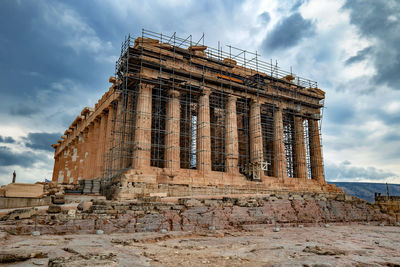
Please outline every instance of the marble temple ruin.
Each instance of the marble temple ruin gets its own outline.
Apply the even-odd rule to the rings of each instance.
[[[325,93],[317,87],[317,83],[282,70],[275,63],[262,61],[258,54],[232,47],[214,49],[204,45],[204,37],[198,41],[193,41],[191,36],[185,39],[175,36],[168,36],[144,30],[142,36],[135,39],[128,36],[122,45],[120,58],[116,62],[115,76],[109,79],[111,86],[93,108],[84,108],[54,147],[54,160],[53,182],[68,184],[77,184],[79,180],[100,179],[103,193],[122,199],[128,199],[144,196],[170,196],[259,193],[276,190],[306,192],[337,192],[341,190],[325,182],[320,129],[320,123]]]

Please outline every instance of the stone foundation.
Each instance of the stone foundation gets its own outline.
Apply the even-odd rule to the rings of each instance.
[[[37,229],[43,234],[82,233],[94,233],[98,230],[102,230],[106,233],[123,232],[137,232],[160,231],[164,229],[168,231],[192,231],[204,229],[249,229],[253,227],[268,227],[268,225],[282,224],[297,225],[337,223],[363,222],[392,224],[396,223],[394,218],[381,212],[378,208],[359,199],[342,194],[295,194],[281,193],[261,196],[244,197],[194,198],[181,198],[169,199],[151,198],[140,201],[130,202],[100,201],[93,201],[92,205],[80,205],[84,210],[77,210],[73,207],[64,207],[46,212],[40,212],[37,217]],[[31,213],[32,219],[15,220],[13,214],[8,214],[1,217],[0,229],[17,234],[29,234],[34,228],[35,213]]]
[[[207,177],[201,177],[196,170],[191,170],[172,178],[159,171],[157,175],[142,174],[134,170],[129,170],[120,177],[115,178],[112,183],[103,184],[103,194],[109,199],[127,200],[138,198],[149,197],[155,194],[159,194],[171,197],[176,197],[206,195],[244,194],[262,194],[285,193],[289,192],[300,195],[310,193],[314,194],[321,193],[325,193],[343,194],[342,190],[330,184],[321,184],[314,180],[306,179],[293,179],[289,178],[277,180],[277,178],[271,177],[258,182],[246,180],[242,175],[226,175],[221,178],[220,173],[216,172],[209,173]],[[156,172],[156,170],[150,170]]]

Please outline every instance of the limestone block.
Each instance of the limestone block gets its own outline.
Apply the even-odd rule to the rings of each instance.
[[[76,212],[76,210],[70,209],[72,210],[68,210],[68,216],[74,218],[75,218]]]
[[[89,210],[93,203],[91,202],[85,201],[81,201],[79,205],[77,207],[78,210],[87,211]]]
[[[0,221],[13,220],[25,219],[30,218],[35,214],[35,212],[33,208],[28,208],[30,209],[16,209],[11,211],[7,214],[0,218]]]
[[[205,199],[207,200],[204,200],[204,205],[207,206],[216,207],[220,206],[220,204],[218,200],[209,199]]]
[[[295,194],[294,196],[293,194],[293,199],[296,200],[303,200],[303,197],[301,195]]]
[[[168,193],[166,192],[160,192],[156,193],[150,193],[150,197],[167,197]]]
[[[5,188],[5,197],[16,197],[35,198],[39,198],[43,196],[43,191],[44,186],[41,184],[35,184],[15,183],[11,183],[13,184],[8,184]]]
[[[184,202],[183,204],[188,207],[202,206],[202,205],[201,201],[200,201],[196,199],[187,199],[186,201],[186,199],[182,202]]]

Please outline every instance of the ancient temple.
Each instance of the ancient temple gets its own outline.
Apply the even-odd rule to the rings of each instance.
[[[54,147],[55,148],[53,181],[60,183],[75,183],[84,179],[101,179],[103,192],[123,200],[142,196],[163,195],[169,196],[250,193],[259,193],[279,190],[303,192],[331,192],[339,190],[325,182],[320,131],[320,123],[325,93],[317,87],[317,83],[282,70],[274,63],[261,61],[258,54],[228,46],[228,51],[206,47],[201,41],[194,42],[190,36],[185,39],[175,36],[167,36],[144,30],[142,36],[134,39],[128,36],[122,45],[121,55],[116,64],[116,75],[108,80],[113,84],[93,108],[84,108]]]

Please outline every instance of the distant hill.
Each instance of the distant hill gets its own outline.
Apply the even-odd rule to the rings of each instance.
[[[374,203],[374,193],[379,191],[382,195],[386,195],[386,183],[370,183],[348,182],[327,182],[331,184],[335,184],[338,187],[342,188],[344,192],[366,200],[371,203]],[[390,195],[395,195],[400,196],[400,184],[389,184],[389,191]]]

